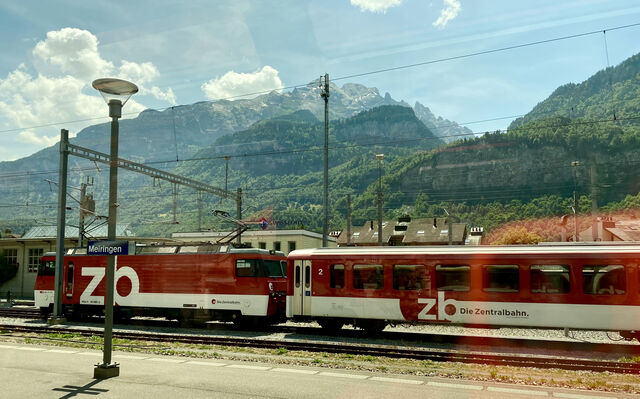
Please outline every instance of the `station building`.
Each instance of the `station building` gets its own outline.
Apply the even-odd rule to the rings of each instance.
[[[322,247],[322,234],[317,233],[305,230],[250,230],[242,233],[241,239],[243,243],[252,247],[257,248],[280,251],[287,255],[295,249],[312,248]],[[229,232],[225,232],[204,231],[202,232],[194,232],[174,233],[170,236],[173,239],[187,242],[190,241],[210,241],[215,242],[229,235]],[[327,246],[332,247],[338,247],[337,239],[329,234],[327,241]]]

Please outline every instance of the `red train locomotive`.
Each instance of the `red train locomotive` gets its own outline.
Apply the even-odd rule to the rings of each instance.
[[[326,328],[339,328],[346,323],[378,331],[393,322],[434,322],[481,326],[510,326],[607,330],[620,331],[625,338],[640,337],[640,246],[618,245],[474,247],[377,247],[326,248],[293,251],[288,258],[287,317],[316,320]]]
[[[145,246],[137,247],[135,255],[118,256],[115,275],[115,315],[124,318],[139,315],[173,318],[186,321],[201,320],[222,320],[242,323],[260,318],[264,321],[274,322],[281,321],[285,315],[286,267],[286,258],[283,253],[251,248],[237,248],[227,245],[200,244]],[[63,260],[63,283],[62,302],[64,313],[70,316],[102,314],[104,303],[106,256],[86,256],[86,249],[69,249]],[[45,312],[52,310],[55,267],[55,254],[48,254],[43,257],[35,287],[35,303]]]

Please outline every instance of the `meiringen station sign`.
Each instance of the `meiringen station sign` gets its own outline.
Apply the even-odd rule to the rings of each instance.
[[[130,242],[122,240],[117,240],[111,241],[105,240],[103,241],[89,241],[87,249],[87,255],[128,255]],[[135,253],[135,243],[133,247]]]

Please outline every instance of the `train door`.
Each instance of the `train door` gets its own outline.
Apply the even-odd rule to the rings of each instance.
[[[293,307],[293,315],[311,315],[312,287],[312,269],[310,260],[296,260],[294,263],[294,284]]]

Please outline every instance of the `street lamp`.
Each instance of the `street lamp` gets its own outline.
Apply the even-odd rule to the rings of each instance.
[[[109,78],[93,80],[92,86],[101,93],[109,107],[109,115],[112,119],[111,124],[110,160],[109,186],[108,240],[113,242],[116,238],[117,196],[118,150],[119,125],[118,120],[121,116],[122,108],[132,94],[138,93],[138,87],[134,84],[124,80]],[[119,365],[111,362],[114,292],[115,255],[108,255],[107,260],[105,298],[105,315],[103,361],[101,364],[97,364],[94,370],[94,378],[107,378],[119,376]]]
[[[378,183],[378,199],[377,203],[378,207],[378,245],[382,247],[382,189],[381,185],[382,167],[382,161],[384,157],[384,154],[375,154],[378,161],[378,168],[379,174]]]

